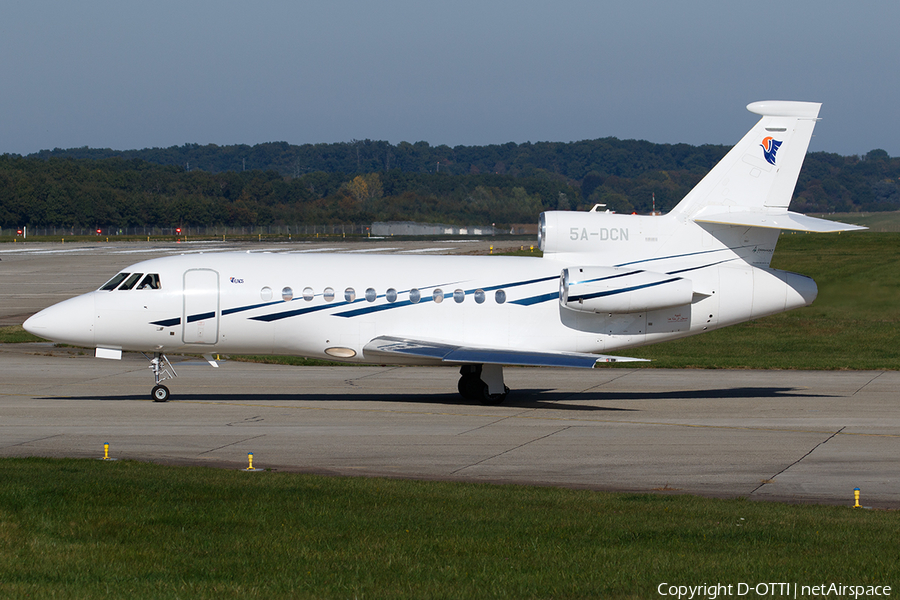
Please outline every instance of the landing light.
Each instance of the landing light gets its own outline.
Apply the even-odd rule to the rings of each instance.
[[[325,349],[325,353],[331,356],[338,358],[352,358],[356,356],[356,351],[350,348],[336,347]]]

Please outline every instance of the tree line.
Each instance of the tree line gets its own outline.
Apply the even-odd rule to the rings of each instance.
[[[554,209],[563,198],[578,198],[578,188],[557,177],[515,177],[494,175],[453,176],[393,170],[381,173],[350,174],[315,172],[296,178],[285,177],[274,171],[208,172],[154,164],[136,159],[36,159],[0,155],[0,227],[103,227],[227,225],[231,226],[354,223],[387,220],[410,220],[456,224],[509,223],[531,223],[545,207],[543,199],[555,199]]]
[[[727,153],[729,146],[666,144],[608,138],[568,143],[549,142],[468,147],[431,146],[425,142],[392,144],[371,140],[295,146],[280,142],[247,146],[188,145],[126,152],[86,148],[44,151],[28,156],[0,155],[0,226],[123,227],[133,226],[326,224],[394,220],[409,220],[455,224],[532,223],[543,209],[584,209],[598,202],[620,212],[649,212],[654,196],[657,210],[668,211]],[[892,158],[884,150],[874,150],[861,157],[818,152],[807,155],[791,208],[803,212],[836,212],[900,210],[900,158]]]

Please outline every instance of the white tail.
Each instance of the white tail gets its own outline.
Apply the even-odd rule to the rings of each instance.
[[[814,218],[787,211],[810,142],[821,104],[809,102],[777,101],[764,101],[748,104],[747,109],[763,117],[671,212],[691,218],[698,223],[714,223],[750,227],[822,232],[851,230],[859,227]]]
[[[755,102],[746,107],[752,112],[763,115],[760,120],[673,210],[692,217],[707,207],[739,207],[759,210],[764,208],[787,209],[811,138],[820,107],[820,103],[798,102]]]

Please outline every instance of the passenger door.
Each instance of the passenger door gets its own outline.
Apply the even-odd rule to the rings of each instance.
[[[209,269],[190,269],[184,273],[183,314],[182,318],[183,328],[183,342],[187,344],[216,344],[218,338],[219,316],[219,275],[216,271]]]

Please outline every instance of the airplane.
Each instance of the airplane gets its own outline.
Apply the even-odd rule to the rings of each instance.
[[[199,353],[216,367],[212,353],[293,355],[358,363],[455,366],[461,370],[457,390],[467,400],[499,405],[510,392],[503,379],[503,366],[595,367],[599,363],[641,360],[606,353],[697,334],[811,304],[818,293],[813,279],[769,267],[781,231],[839,232],[866,228],[807,216],[787,210],[822,104],[809,102],[763,101],[746,106],[762,118],[667,215],[630,215],[601,210],[543,212],[539,219],[539,244],[543,257],[364,255],[231,252],[172,256],[139,262],[116,274],[98,289],[44,309],[24,322],[25,330],[48,340],[94,348],[97,358],[120,359],[124,351],[140,351],[149,359],[155,382],[150,396],[157,402],[167,402],[171,392],[162,382],[176,376],[166,353]]]

